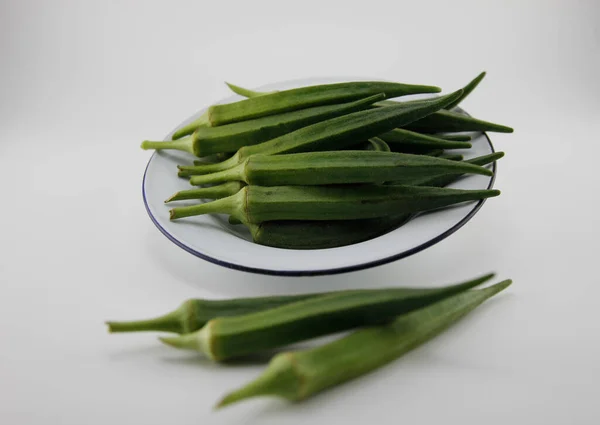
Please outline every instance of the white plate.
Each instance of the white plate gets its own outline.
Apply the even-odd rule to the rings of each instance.
[[[169,221],[169,208],[163,201],[177,191],[191,188],[187,180],[177,177],[176,168],[177,164],[191,164],[194,158],[186,153],[174,151],[162,151],[153,153],[145,171],[142,188],[144,202],[150,218],[162,233],[171,241],[188,252],[206,260],[225,267],[251,272],[276,275],[298,276],[331,274],[358,270],[383,264],[412,255],[448,237],[472,218],[486,201],[470,202],[419,216],[393,231],[374,239],[345,247],[315,250],[292,250],[267,247],[253,243],[249,233],[242,225],[234,226],[228,224],[226,215],[205,215],[178,221]],[[260,90],[280,90],[308,85],[364,79],[360,78],[314,78],[276,83],[257,88]],[[485,133],[473,133],[472,149],[462,151],[454,150],[470,158],[495,152],[491,142]],[[493,187],[494,177],[472,175],[449,186],[464,189],[488,189]],[[243,99],[236,95],[216,103],[227,103]],[[186,124],[199,116],[205,110],[201,110],[180,125]],[[172,131],[164,140],[170,140]],[[495,162],[492,166],[495,174],[496,168]]]

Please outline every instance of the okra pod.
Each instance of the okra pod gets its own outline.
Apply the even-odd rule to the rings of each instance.
[[[237,316],[273,308],[323,295],[328,293],[312,293],[286,296],[276,296],[239,298],[224,300],[190,299],[185,301],[182,305],[173,311],[155,318],[137,321],[120,322],[114,321],[106,322],[111,333],[150,331],[172,332],[182,334],[190,333],[200,329],[209,321],[218,317]]]
[[[153,149],[157,150],[170,149],[184,151],[198,157],[203,157],[220,153],[232,153],[245,146],[254,145],[280,136],[306,126],[368,108],[375,101],[385,98],[385,94],[377,94],[372,96],[347,103],[314,107],[250,120],[217,127],[199,127],[192,135],[172,141],[144,141],[141,145],[142,149]]]
[[[174,347],[199,351],[214,361],[222,361],[242,356],[261,352],[305,340],[363,326],[384,323],[387,319],[419,309],[477,286],[492,278],[493,273],[460,284],[431,289],[395,288],[344,291],[307,299],[260,311],[239,316],[219,317],[211,320],[199,330],[185,335],[159,338],[165,343]]]
[[[339,150],[353,145],[399,126],[407,124],[435,112],[460,96],[461,90],[433,100],[416,102],[408,106],[400,105],[392,107],[371,109],[352,113],[317,123],[286,134],[279,137],[256,145],[240,148],[232,158],[217,164],[211,164],[187,167],[180,166],[179,176],[199,175],[227,169],[239,164],[245,159],[256,154],[272,155],[313,151]]]
[[[456,132],[471,131],[493,132],[508,133],[513,133],[513,128],[471,117],[458,112],[445,110],[437,112],[403,127],[409,130],[421,133]]]
[[[366,81],[362,82],[353,82],[329,84],[310,86],[275,92],[226,104],[217,104],[210,106],[203,115],[191,123],[177,130],[173,136],[174,140],[192,133],[198,128],[204,126],[213,127],[311,107],[352,101],[382,93],[388,98],[421,93],[437,93],[442,90],[438,87],[374,81]]]
[[[239,181],[232,181],[213,186],[193,189],[180,191],[176,193],[164,202],[166,203],[183,200],[202,199],[219,199],[233,195],[243,188],[245,184]]]
[[[280,353],[273,358],[264,372],[255,380],[243,387],[226,395],[216,406],[221,407],[253,397],[262,396],[276,396],[292,401],[299,401],[332,387],[366,374],[387,364],[432,339],[487,300],[509,286],[513,281],[506,280],[486,288],[471,290],[463,292],[402,316],[389,324],[357,330],[349,335],[330,343],[309,350]]]
[[[402,214],[370,219],[355,220],[293,221],[267,221],[257,225],[250,225],[250,229],[254,243],[278,248],[291,249],[325,249],[349,245],[362,242],[380,236],[401,226],[411,218],[413,214]],[[443,187],[455,181],[461,175],[450,175],[436,178],[425,178],[415,183],[419,185]],[[503,151],[467,160],[466,162],[482,166],[493,162],[503,157]]]
[[[482,72],[465,86],[463,88],[463,92],[462,96],[444,108],[448,110],[452,109],[457,106],[476,88],[486,75],[486,71]],[[226,83],[233,92],[237,94],[248,98],[262,96],[274,92],[261,92],[248,89],[230,83]],[[388,101],[388,105],[395,101]]]
[[[403,129],[394,129],[378,136],[396,150],[399,151],[408,153],[417,150],[421,151],[425,149],[467,149],[472,147],[471,143],[444,139]]]
[[[439,208],[463,202],[498,196],[499,190],[468,190],[428,187],[362,185],[356,186],[347,185],[343,186],[276,186],[272,187],[254,186],[246,186],[234,195],[202,204],[172,208],[169,215],[172,220],[198,215],[214,213],[223,213],[231,215],[246,224],[257,224],[264,221],[281,220],[345,220],[371,218],[417,212]]]
[[[240,164],[227,170],[209,174],[192,176],[189,182],[193,185],[220,183],[230,181],[242,181],[250,185],[271,186],[302,185],[302,186],[365,183],[374,183],[388,181],[403,181],[410,186],[412,179],[449,174],[471,173],[491,176],[492,172],[485,168],[471,164],[427,156],[389,152],[367,151],[327,151],[277,155],[253,155]]]

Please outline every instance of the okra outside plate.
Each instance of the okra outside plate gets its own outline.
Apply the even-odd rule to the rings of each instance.
[[[143,198],[149,216],[158,229],[171,241],[186,251],[200,258],[225,267],[244,271],[274,275],[300,276],[323,275],[354,271],[380,265],[404,258],[421,251],[448,237],[468,222],[484,204],[485,200],[466,203],[421,215],[395,230],[374,239],[353,245],[336,248],[312,250],[292,250],[267,247],[253,243],[249,233],[243,225],[229,225],[226,215],[204,215],[177,221],[169,221],[169,207],[163,201],[178,191],[191,188],[188,181],[177,176],[176,169],[179,164],[192,165],[195,158],[186,153],[177,151],[160,151],[152,154],[144,173],[142,186]],[[347,81],[368,80],[368,78],[345,77],[341,78],[316,78],[288,81],[266,85],[255,89],[264,91],[288,89],[301,86]],[[466,159],[495,152],[492,144],[486,133],[472,133],[472,148],[468,150],[452,150],[464,155]],[[448,187],[464,189],[488,189],[493,187],[494,177],[471,175],[456,182]],[[243,99],[236,94],[215,103],[227,103]],[[201,115],[205,109],[199,111],[177,127],[187,124]],[[188,205],[200,201],[178,202],[178,205]],[[175,129],[164,139],[169,141]],[[407,96],[402,99],[416,98]],[[492,166],[495,172],[495,162]]]

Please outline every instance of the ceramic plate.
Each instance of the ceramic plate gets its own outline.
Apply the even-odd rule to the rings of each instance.
[[[178,164],[192,164],[194,158],[186,153],[174,151],[163,151],[152,154],[143,178],[143,199],[150,218],[161,232],[171,241],[186,251],[203,259],[228,268],[264,274],[296,276],[321,275],[353,271],[388,263],[409,256],[425,249],[449,236],[468,222],[486,201],[471,202],[421,215],[396,230],[371,240],[345,247],[314,250],[292,250],[274,248],[253,244],[249,232],[241,225],[229,225],[225,215],[205,215],[178,221],[169,221],[169,208],[163,201],[177,191],[191,188],[187,180],[177,177],[176,168]],[[282,90],[301,86],[355,80],[360,78],[322,78],[288,81],[260,87],[256,90]],[[473,133],[472,149],[463,151],[452,150],[469,158],[494,152],[492,143],[485,133]],[[449,187],[465,189],[480,189],[493,188],[494,177],[472,175],[458,181]],[[227,103],[243,99],[235,94],[217,103]],[[199,116],[205,110],[201,110],[180,125],[186,124]],[[164,139],[170,140],[172,132]],[[187,205],[184,201],[177,205]]]

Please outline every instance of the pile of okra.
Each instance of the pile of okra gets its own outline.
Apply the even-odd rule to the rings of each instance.
[[[185,301],[178,309],[157,318],[130,322],[107,322],[110,332],[160,331],[180,334],[160,338],[165,344],[178,348],[198,351],[208,358],[225,365],[232,359],[239,361],[248,355],[269,354],[290,344],[344,331],[351,333],[327,343],[303,350],[284,351],[273,355],[265,371],[253,381],[221,398],[215,407],[222,407],[248,398],[260,396],[277,396],[293,401],[300,401],[329,388],[359,377],[385,365],[434,337],[488,299],[510,285],[511,281],[507,280],[479,289],[473,289],[489,281],[493,273],[461,283],[429,289],[395,288],[348,290],[298,295],[220,300],[193,299]]]
[[[477,86],[486,74],[482,73],[461,89],[446,95],[431,95],[442,91],[434,86],[375,81],[360,81],[308,86],[273,92],[256,92],[228,83],[231,90],[246,98],[232,103],[212,105],[197,119],[177,130],[169,141],[143,141],[142,149],[174,149],[184,151],[200,159],[192,166],[178,165],[179,177],[188,179],[193,188],[173,194],[165,203],[198,200],[191,205],[176,206],[169,211],[172,220],[210,213],[228,214],[231,224],[243,224],[249,228],[254,242],[273,247],[292,249],[317,249],[337,247],[365,241],[393,230],[422,212],[464,202],[475,201],[500,195],[499,190],[460,190],[446,187],[467,174],[492,175],[489,165],[503,156],[503,152],[467,159],[452,150],[471,148],[471,136],[478,132],[513,132],[512,128],[473,117],[462,112],[458,106]],[[401,101],[401,96],[427,94],[426,98]]]

